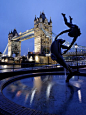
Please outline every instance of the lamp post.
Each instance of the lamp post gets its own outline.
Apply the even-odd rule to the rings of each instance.
[[[78,68],[78,62],[77,51],[78,46],[79,45],[75,44],[76,53],[77,63],[77,73],[79,71]]]
[[[49,64],[49,58],[51,54],[46,54],[46,57],[48,57],[48,66]]]

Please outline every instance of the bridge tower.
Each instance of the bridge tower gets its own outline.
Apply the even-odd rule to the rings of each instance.
[[[15,28],[12,33],[12,30],[10,33],[9,31],[8,38],[8,56],[12,56],[14,53],[16,57],[19,56],[20,56],[21,52],[21,42],[16,40],[12,40],[13,37],[18,36],[18,34]]]
[[[40,12],[40,17],[38,18],[37,16],[37,19],[35,15],[34,24],[34,38],[35,36],[34,41],[34,45],[35,53],[45,54],[50,52],[50,48],[52,41],[48,36],[46,36],[42,30],[42,28],[52,35],[52,22],[51,17],[49,23],[48,20],[45,15],[43,11],[41,14]]]

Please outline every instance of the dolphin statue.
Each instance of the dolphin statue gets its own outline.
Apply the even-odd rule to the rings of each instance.
[[[66,41],[62,39],[58,39],[56,40],[51,44],[51,49],[50,50],[51,50],[51,59],[56,61],[65,68],[71,73],[73,72],[71,70],[70,67],[66,64],[65,60],[63,59],[62,53],[61,53],[61,48],[63,48],[63,49],[68,49],[68,47],[62,44]],[[66,80],[66,82],[69,82],[69,78],[68,81]],[[72,75],[72,74],[71,74]],[[70,76],[69,77],[70,77]],[[71,76],[72,77],[72,76]]]

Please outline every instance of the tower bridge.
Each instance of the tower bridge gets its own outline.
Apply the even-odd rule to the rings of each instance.
[[[8,56],[13,56],[11,55],[16,54],[16,57],[21,55],[21,42],[28,39],[34,38],[34,47],[35,53],[43,54],[47,54],[50,53],[50,47],[52,42],[55,38],[56,34],[55,35],[52,31],[52,22],[51,17],[49,21],[48,20],[43,12],[41,13],[40,14],[39,18],[35,16],[34,23],[34,28],[31,29],[26,31],[26,32],[21,33],[21,32],[18,34],[16,29],[12,30],[14,31],[12,32],[13,31],[9,32],[8,37],[8,43],[5,50],[4,51],[3,53],[4,55],[8,47]],[[84,46],[78,46],[77,50],[78,49],[77,55],[86,55],[86,47]],[[73,45],[71,50],[65,54],[69,56],[70,55],[75,55],[75,45]],[[66,41],[64,44],[68,46],[70,45],[70,43]]]
[[[34,47],[35,53],[46,54],[44,53],[49,53],[50,51],[50,46],[52,42],[52,40],[49,35],[47,37],[43,31],[43,30],[47,31],[52,37],[52,22],[51,17],[49,22],[48,20],[43,12],[41,13],[40,14],[39,18],[35,16],[34,23],[34,28],[31,29],[26,31],[27,32],[21,33],[21,32],[18,34],[16,29],[14,29],[12,33],[12,30],[8,35],[8,44],[6,48],[6,50],[8,46],[8,56],[13,56],[11,55],[16,54],[16,56],[20,56],[21,54],[21,42],[25,40],[30,39],[34,37]],[[4,54],[6,51],[5,49]]]

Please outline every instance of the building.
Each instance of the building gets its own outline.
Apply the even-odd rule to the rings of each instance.
[[[13,56],[14,53],[16,57],[21,55],[21,42],[19,41],[13,41],[12,38],[16,36],[18,36],[18,34],[16,30],[15,28],[12,33],[12,30],[10,33],[9,31],[8,38],[8,56]]]
[[[51,17],[49,23],[48,20],[45,15],[43,11],[42,13],[40,13],[39,19],[37,16],[37,19],[35,15],[34,24],[34,38],[35,36],[34,41],[34,45],[35,53],[44,54],[49,53],[50,52],[50,48],[52,41],[49,37],[45,35],[45,34],[42,30],[42,28],[52,35],[52,22]]]

